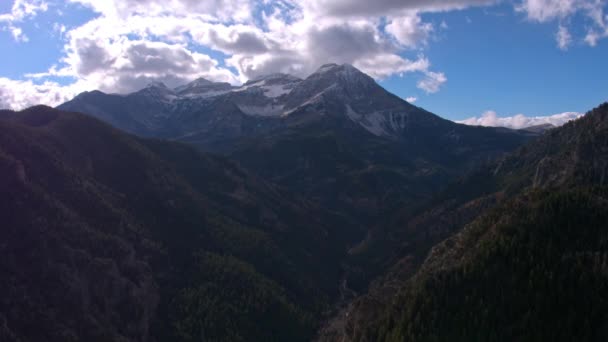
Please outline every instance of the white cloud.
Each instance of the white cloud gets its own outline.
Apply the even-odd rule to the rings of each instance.
[[[305,77],[324,63],[351,63],[378,80],[393,75],[415,78],[418,87],[428,93],[438,92],[448,79],[443,72],[433,69],[429,60],[422,51],[433,40],[433,34],[448,27],[444,22],[433,24],[425,19],[424,13],[464,9],[473,6],[487,6],[500,2],[495,0],[177,0],[63,0],[69,4],[83,5],[98,13],[97,17],[78,27],[66,27],[61,21],[54,26],[54,34],[65,42],[63,58],[47,71],[28,75],[42,82],[50,76],[73,78],[83,91],[92,87],[111,92],[130,92],[150,81],[162,81],[171,86],[200,77],[236,83],[267,73],[283,72]],[[561,25],[556,38],[564,50],[575,41],[567,27],[569,17],[581,11],[595,23],[585,39],[592,46],[607,34],[602,6],[596,5],[606,0],[515,0],[518,11],[525,13],[530,20],[545,22],[558,19]],[[17,22],[31,18],[53,6],[59,10],[69,12],[65,7],[58,9],[57,3],[43,0],[17,0],[10,13],[0,14],[0,23],[16,40],[25,41],[27,37]]]
[[[302,1],[307,3],[307,7],[312,11],[329,15],[338,16],[357,16],[380,15],[397,12],[411,10],[417,10],[431,12],[454,10],[463,9],[472,6],[479,6],[488,5],[498,2],[495,0],[377,0],[373,1],[367,0],[307,0],[309,1]]]
[[[393,54],[378,54],[367,58],[360,59],[353,64],[357,67],[369,73],[373,77],[380,78],[384,78],[393,74],[397,73],[403,76],[408,73],[419,72],[426,73],[430,66],[429,60],[423,56],[419,56],[414,60],[406,59]]]
[[[558,44],[558,47],[562,50],[567,50],[570,45],[572,41],[572,37],[567,27],[560,25],[558,31],[556,35],[556,40]]]
[[[540,125],[549,124],[555,126],[560,126],[583,115],[582,113],[572,112],[567,112],[546,116],[534,116],[532,117],[519,114],[507,117],[499,117],[495,111],[486,111],[479,117],[473,117],[456,122],[468,125],[500,127],[506,127],[516,129],[520,129]]]
[[[16,42],[28,42],[29,40],[29,38],[23,32],[21,28],[13,26],[9,26],[8,28],[10,31],[13,37]]]
[[[53,32],[61,37],[63,36],[67,29],[66,26],[57,22],[53,24]]]
[[[24,19],[33,17],[40,13],[48,10],[48,3],[43,0],[15,0],[9,13],[0,14],[0,29],[5,30],[10,32],[16,42],[28,42],[29,38],[17,24],[23,21]]]
[[[439,91],[441,86],[447,81],[447,77],[443,73],[437,72],[432,72],[428,71],[430,72],[426,72],[426,77],[418,82],[417,87],[429,93],[435,93]]]
[[[124,19],[126,19],[135,14],[144,14],[150,17],[198,15],[213,21],[224,21],[243,22],[251,20],[253,0],[69,0],[70,2],[83,4],[102,14],[106,17]]]
[[[406,100],[407,102],[412,103],[416,102],[417,101],[417,97],[411,96],[409,97],[407,97]]]
[[[385,31],[380,22],[384,14],[373,17],[356,19],[311,12],[308,1],[266,1],[271,10],[263,11],[261,24],[251,18],[255,2],[247,0],[216,0],[204,2],[189,0],[172,0],[169,4],[156,0],[97,1],[89,0],[69,0],[89,6],[101,15],[79,27],[63,32],[66,41],[65,57],[47,72],[29,75],[40,79],[49,76],[69,76],[93,85],[104,91],[125,92],[133,91],[153,80],[165,82],[169,86],[186,82],[201,76],[217,81],[240,82],[263,74],[283,72],[305,77],[323,64],[330,62],[352,64],[374,77],[382,78],[395,74],[402,75],[416,73],[424,77],[423,83],[434,92],[445,79],[443,74],[430,71],[430,62],[422,54],[414,59],[404,57],[401,52],[403,48],[424,45],[432,31],[432,25],[423,22],[415,11],[391,17],[390,29]],[[197,45],[226,54],[224,64],[206,54],[195,52]],[[235,68],[236,74],[227,67]]]
[[[410,13],[408,14],[391,18],[390,21],[386,27],[386,31],[394,36],[399,43],[406,47],[415,47],[420,44],[426,44],[430,35],[434,29],[432,23],[423,23],[421,17],[416,13]]]
[[[37,104],[58,104],[67,101],[79,93],[83,86],[79,83],[70,86],[62,86],[53,82],[44,82],[41,84],[37,84],[31,81],[19,81],[0,77],[0,109],[12,109],[19,110]]]
[[[579,3],[582,1],[576,0],[525,0],[515,8],[519,11],[525,12],[529,19],[541,22],[546,22],[552,20],[561,18],[562,19],[575,13],[578,9]]]
[[[53,71],[58,75],[69,75],[96,84],[98,89],[103,91],[123,93],[133,91],[141,88],[153,81],[160,81],[165,83],[169,86],[175,86],[186,83],[194,77],[203,77],[216,81],[238,82],[235,77],[228,69],[218,68],[218,62],[207,55],[189,50],[185,45],[178,43],[167,43],[121,37],[116,40],[97,37],[92,39],[85,36],[77,35],[72,32],[67,54],[64,60],[67,66],[62,69]]]
[[[556,34],[556,39],[558,47],[563,50],[567,48],[571,43],[573,39],[567,26],[571,23],[574,16],[579,15],[586,19],[587,23],[585,25],[587,32],[583,40],[590,46],[595,46],[600,39],[608,37],[608,27],[607,23],[608,19],[604,12],[607,5],[606,0],[523,0],[515,7],[518,12],[525,13],[529,20],[544,23],[554,21],[559,22],[558,30]]]
[[[21,21],[28,17],[32,17],[38,14],[38,13],[47,11],[49,6],[46,0],[14,0],[13,4],[9,13],[0,14],[0,22],[16,22]]]

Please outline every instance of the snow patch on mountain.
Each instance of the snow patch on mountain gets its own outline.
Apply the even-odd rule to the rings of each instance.
[[[291,108],[282,115],[286,116],[308,105],[314,104],[320,102],[320,101],[325,93],[334,89],[338,86],[337,84],[333,84],[311,96],[307,98],[301,99],[299,100],[303,102],[301,102],[296,106]]]
[[[181,99],[205,99],[212,98],[230,93],[233,90],[208,90],[210,91],[199,93],[197,93],[183,94],[178,97]]]
[[[267,85],[266,80],[262,80],[254,83],[249,83],[239,88],[231,91],[234,92],[241,92],[250,91],[253,89],[258,90],[256,89],[261,89],[265,97],[272,98],[276,98],[289,93],[293,89],[291,89],[286,85],[277,84],[271,85]]]
[[[235,90],[236,92],[247,91],[250,89],[261,89],[264,95],[269,98],[277,98],[290,93],[293,88],[302,80],[294,76],[283,74],[273,74],[256,78],[249,81],[239,88]]]
[[[368,131],[373,134],[377,136],[390,136],[389,132],[386,131],[386,117],[379,112],[375,112],[365,115],[361,114],[357,112],[348,104],[346,104],[346,113],[349,118],[354,122],[362,126]]]

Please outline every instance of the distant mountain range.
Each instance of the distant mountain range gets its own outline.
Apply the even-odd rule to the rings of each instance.
[[[370,77],[350,65],[326,64],[304,80],[285,74],[273,74],[251,80],[239,87],[234,87],[227,83],[217,83],[200,78],[186,85],[171,90],[161,83],[152,83],[142,90],[126,95],[107,94],[97,91],[83,93],[57,108],[63,110],[87,113],[128,132],[147,137],[154,137],[192,143],[206,150],[215,151],[228,150],[236,139],[258,135],[321,120],[324,115],[344,118],[375,136],[397,140],[402,139],[418,126],[442,126],[445,131],[459,126],[435,116],[387,92]]]
[[[125,96],[104,94],[99,92],[85,93],[62,105],[60,109],[88,113],[121,129],[140,135],[187,142],[205,151],[219,152],[227,155],[255,174],[306,196],[337,212],[353,215],[369,224],[387,209],[425,200],[434,192],[462,173],[517,147],[538,134],[499,128],[475,127],[456,124],[410,104],[382,88],[371,78],[350,65],[327,64],[304,80],[280,73],[255,79],[238,88],[202,80],[171,90],[161,85],[152,85],[138,92]]]

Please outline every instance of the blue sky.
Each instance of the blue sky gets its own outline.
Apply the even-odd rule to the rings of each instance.
[[[579,42],[564,51],[557,47],[555,41],[555,24],[541,24],[529,21],[523,16],[514,12],[509,6],[505,5],[489,9],[479,8],[445,14],[429,15],[429,20],[445,20],[449,27],[439,38],[437,42],[429,44],[426,54],[435,66],[446,74],[448,81],[439,92],[426,96],[423,91],[417,90],[413,81],[397,77],[392,77],[382,82],[384,86],[402,97],[415,95],[419,98],[416,104],[436,113],[440,113],[452,119],[462,119],[491,109],[502,114],[548,115],[568,111],[584,112],[608,100],[608,42],[600,42],[595,48]],[[572,26],[579,27],[585,26],[583,18],[573,18]]]
[[[239,83],[263,73],[286,72],[304,77],[326,62],[350,63],[376,78],[388,90],[444,117],[454,120],[478,117],[476,123],[490,124],[500,118],[522,114],[526,117],[549,116],[566,112],[583,112],[608,99],[608,38],[606,0],[525,0],[505,1],[483,0],[406,0],[399,2],[388,0],[273,0],[269,1],[241,0],[175,0],[171,2],[131,0],[5,0],[0,3],[0,50],[5,51],[0,58],[0,106],[18,109],[35,103],[58,104],[85,90],[100,89],[107,92],[131,92],[156,79],[173,86],[201,76],[212,80]]]

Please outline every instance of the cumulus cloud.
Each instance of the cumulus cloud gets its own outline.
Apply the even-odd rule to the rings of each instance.
[[[49,6],[47,2],[43,0],[14,0],[10,13],[0,14],[0,22],[16,22],[21,21],[26,18],[34,16],[41,12],[47,11]]]
[[[199,15],[205,17],[205,19],[215,21],[224,21],[243,22],[251,19],[253,1],[247,0],[102,0],[69,0],[70,2],[82,4],[91,8],[107,17],[127,19],[134,14],[145,14],[151,17],[156,17],[170,15],[186,16],[189,15]]]
[[[447,81],[447,75],[433,68],[423,49],[433,40],[433,35],[447,27],[444,23],[433,23],[425,19],[424,13],[458,10],[474,6],[488,6],[500,2],[495,0],[184,0],[63,0],[66,6],[82,5],[96,13],[96,17],[77,27],[66,27],[61,22],[54,25],[54,34],[64,42],[63,57],[48,70],[27,75],[39,85],[53,77],[66,77],[67,82],[46,84],[73,89],[78,86],[81,91],[97,88],[104,91],[121,93],[133,91],[151,81],[161,81],[171,86],[203,77],[216,81],[239,83],[263,74],[282,72],[305,77],[325,63],[349,63],[378,79],[396,75],[413,78],[419,88],[429,94],[438,92]],[[524,13],[531,20],[543,22],[558,20],[561,26],[555,38],[564,50],[575,41],[568,28],[568,18],[582,12],[593,23],[584,40],[591,46],[608,34],[601,0],[515,0],[517,11]],[[16,0],[9,13],[0,14],[0,27],[11,34],[16,41],[27,41],[27,36],[19,24],[54,6],[59,10],[58,1],[32,0]]]
[[[417,97],[411,96],[409,97],[407,97],[406,100],[407,102],[412,103],[416,102],[417,101]]]
[[[354,16],[379,15],[398,11],[409,10],[432,11],[446,11],[466,8],[472,6],[488,5],[497,2],[494,0],[377,0],[373,1],[365,0],[308,0],[308,7],[318,13],[322,13],[337,16]]]
[[[504,127],[516,129],[520,129],[534,126],[550,124],[557,127],[582,116],[582,113],[572,112],[567,112],[546,116],[526,116],[522,114],[506,117],[499,117],[495,111],[486,111],[479,117],[473,117],[456,122],[468,125],[500,127]]]
[[[420,16],[415,13],[412,13],[397,17],[392,17],[386,27],[386,31],[393,35],[399,43],[406,47],[415,47],[419,44],[426,44],[434,29],[432,24],[422,22]]]
[[[443,73],[437,72],[432,72],[428,71],[430,72],[426,72],[426,77],[418,82],[417,87],[429,93],[434,93],[438,92],[441,86],[447,81],[447,77]]]
[[[558,47],[563,50],[569,46],[573,39],[567,26],[572,20],[573,16],[579,15],[586,19],[586,27],[587,33],[583,40],[586,43],[591,46],[595,46],[598,40],[608,37],[608,18],[605,14],[605,9],[608,3],[604,0],[524,0],[516,5],[516,10],[525,14],[529,20],[543,23],[547,22],[556,21],[559,23],[556,35],[556,39]]]
[[[39,12],[44,12],[48,10],[48,3],[43,0],[15,0],[9,13],[0,14],[0,29],[10,32],[16,42],[28,42],[29,39],[18,24],[27,18],[35,17]]]
[[[567,50],[572,41],[572,38],[570,33],[568,29],[564,26],[560,25],[558,31],[556,35],[556,40],[558,44],[558,47],[562,50]]]
[[[562,19],[575,13],[579,5],[580,1],[576,0],[524,0],[521,4],[516,7],[518,11],[525,12],[528,18],[537,21],[544,22],[560,18]]]
[[[22,81],[5,78],[0,77],[0,109],[12,109],[19,110],[37,104],[56,104],[64,102],[70,99],[79,93],[81,88],[81,84],[76,84],[72,86],[63,87],[54,82],[44,82],[41,84],[37,84],[31,81]]]
[[[155,78],[170,85],[202,76],[216,81],[241,82],[268,73],[283,72],[305,77],[323,64],[330,62],[352,64],[374,77],[382,78],[395,74],[417,73],[426,80],[422,84],[428,84],[435,73],[430,70],[430,62],[422,55],[413,59],[402,56],[402,49],[425,43],[432,31],[432,25],[423,22],[416,11],[391,17],[388,30],[384,30],[381,22],[386,13],[366,18],[343,18],[310,11],[310,3],[306,1],[267,1],[259,23],[251,17],[251,11],[257,2],[246,0],[217,0],[209,2],[195,2],[184,0],[171,0],[170,5],[154,0],[136,0],[99,2],[90,0],[70,0],[89,6],[102,16],[64,34],[68,40],[61,65],[50,70],[46,75],[69,76],[93,82],[97,80],[100,89],[121,92],[133,91],[144,82]],[[195,51],[196,45],[220,52],[226,56],[223,62]],[[142,59],[142,51],[132,52],[136,46],[140,51],[146,42],[155,49],[146,49]],[[172,59],[162,63],[161,58]]]
[[[14,26],[9,26],[8,28],[10,31],[13,37],[16,42],[27,42],[30,40],[29,39],[23,32],[21,28]]]
[[[162,41],[151,39],[152,33],[147,32],[145,21],[138,17],[133,17],[132,25],[120,24],[106,17],[100,17],[65,33],[67,42],[64,48],[65,54],[60,64],[52,67],[46,72],[26,75],[32,78],[43,79],[48,76],[69,77],[82,81],[80,85],[88,85],[84,90],[99,89],[106,92],[125,93],[140,89],[150,82],[159,81],[171,86],[181,85],[197,77],[204,77],[210,80],[237,83],[238,79],[230,70],[220,67],[218,61],[205,54],[193,51],[185,41],[166,39]],[[164,25],[153,26],[164,34],[171,35]]]

